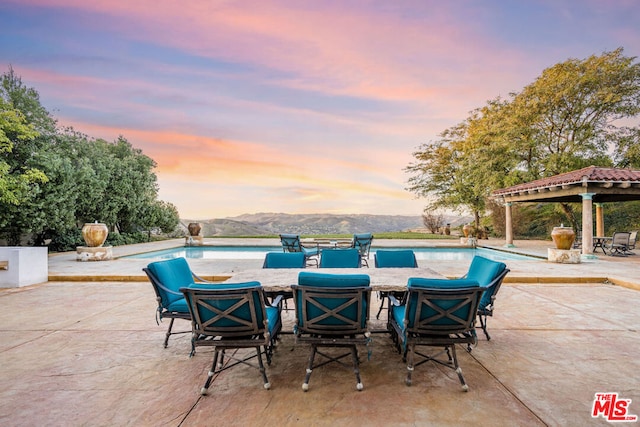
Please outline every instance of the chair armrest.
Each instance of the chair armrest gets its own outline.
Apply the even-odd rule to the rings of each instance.
[[[269,304],[271,307],[280,308],[280,306],[284,297],[281,293],[274,298],[272,300],[270,304]]]
[[[199,276],[192,272],[192,276],[198,281],[204,283],[214,283],[216,282],[209,281]]]
[[[392,294],[390,292],[388,295],[389,305],[400,306],[403,304]]]

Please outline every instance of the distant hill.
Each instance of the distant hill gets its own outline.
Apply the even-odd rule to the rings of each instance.
[[[425,228],[421,216],[383,215],[365,215],[307,214],[257,213],[227,218],[200,220],[181,219],[181,224],[186,234],[187,225],[191,222],[201,223],[203,236],[226,236],[271,235],[283,233],[291,233],[303,235],[318,234],[339,234],[394,232],[421,229]],[[469,222],[471,217],[457,217],[446,217],[445,221],[453,227]]]

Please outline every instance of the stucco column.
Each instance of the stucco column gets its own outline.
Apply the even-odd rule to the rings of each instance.
[[[512,210],[512,202],[505,202],[505,230],[506,242],[505,247],[514,247],[513,241],[513,237]]]
[[[592,211],[593,207],[592,198],[595,193],[581,193],[582,201],[582,255],[588,258],[593,257],[593,213]]]
[[[596,236],[600,237],[604,237],[605,236],[604,231],[604,225],[603,208],[602,203],[595,203],[596,211]]]

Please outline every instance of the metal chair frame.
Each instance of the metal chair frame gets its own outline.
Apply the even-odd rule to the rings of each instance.
[[[368,345],[371,340],[368,328],[368,310],[370,299],[371,287],[367,286],[347,287],[315,287],[303,285],[292,285],[297,319],[294,331],[297,344],[307,344],[311,347],[304,382],[302,386],[303,391],[308,391],[310,377],[314,369],[335,362],[346,367],[350,366],[340,360],[351,355],[353,370],[357,379],[356,387],[359,391],[363,389],[359,368],[358,345]],[[321,348],[348,348],[348,352],[335,355],[320,351]],[[315,359],[318,354],[326,359],[318,363]],[[348,311],[355,316],[344,313]]]

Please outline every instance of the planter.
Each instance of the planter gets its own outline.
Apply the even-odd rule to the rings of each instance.
[[[575,233],[572,227],[565,227],[561,225],[560,227],[554,227],[551,233],[552,239],[557,249],[568,250],[572,248],[573,243],[575,239]]]
[[[192,236],[198,236],[201,230],[201,225],[198,223],[189,223],[188,227],[189,235]]]
[[[108,229],[106,225],[102,223],[94,222],[96,223],[85,223],[82,229],[82,234],[87,246],[92,247],[101,247],[105,241],[108,235]]]

